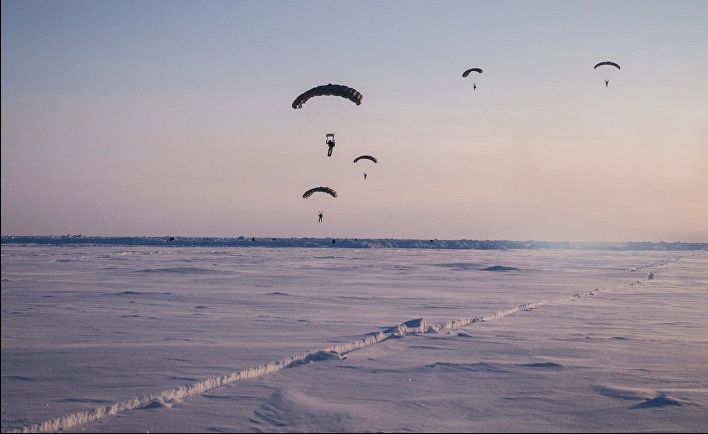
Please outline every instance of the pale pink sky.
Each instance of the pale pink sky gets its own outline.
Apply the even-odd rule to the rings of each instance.
[[[235,236],[242,235],[579,240],[597,241],[708,241],[708,41],[707,2],[364,2],[359,4],[308,2],[9,2],[2,3],[2,234],[191,235]],[[364,93],[364,103],[350,112],[338,134],[334,158],[326,159],[323,131],[310,115],[290,108],[293,98],[308,88],[331,82],[349,85]],[[302,191],[325,184],[340,192],[337,200],[301,199]],[[594,63],[611,59],[623,65],[607,89]],[[380,160],[364,183],[353,157],[373,154]],[[486,69],[475,92],[460,73],[473,65]],[[317,224],[315,210],[325,210],[325,223]]]

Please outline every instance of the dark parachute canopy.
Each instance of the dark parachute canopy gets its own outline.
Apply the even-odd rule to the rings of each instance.
[[[292,104],[293,109],[297,109],[302,108],[303,104],[313,97],[318,96],[339,96],[348,99],[357,105],[360,105],[363,97],[361,93],[354,89],[343,85],[331,84],[329,84],[315,87],[303,93],[296,98]]]
[[[613,66],[617,68],[617,69],[621,69],[619,65],[617,63],[609,61],[598,62],[594,67],[594,69],[596,69],[601,66],[607,65],[608,66]]]
[[[484,71],[480,68],[473,68],[466,70],[462,75],[463,78],[468,76],[471,72],[477,72],[481,74]]]
[[[377,159],[375,157],[368,155],[362,155],[356,158],[355,158],[353,162],[356,163],[360,160],[364,159],[369,160],[375,163],[377,163]]]
[[[314,193],[319,192],[325,193],[330,195],[336,199],[337,195],[336,191],[328,187],[319,186],[321,187],[316,187],[308,190],[303,194],[303,198],[307,198],[313,195]]]

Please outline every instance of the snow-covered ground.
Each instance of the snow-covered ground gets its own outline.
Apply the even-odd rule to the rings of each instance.
[[[708,430],[708,251],[473,250],[144,247],[2,245],[2,429],[126,431],[541,431]]]

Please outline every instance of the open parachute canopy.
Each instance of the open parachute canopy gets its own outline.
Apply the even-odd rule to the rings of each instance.
[[[462,74],[462,76],[463,78],[468,76],[471,72],[483,73],[483,70],[480,68],[472,68],[467,70]]]
[[[375,157],[368,155],[362,155],[356,158],[355,158],[353,162],[356,163],[360,160],[364,159],[372,161],[373,163],[377,163],[377,159]]]
[[[336,191],[328,187],[319,186],[321,187],[316,187],[308,190],[303,194],[303,198],[307,198],[313,195],[314,193],[319,192],[325,193],[330,195],[336,199],[337,195]]]
[[[598,62],[594,67],[594,69],[597,69],[598,67],[607,65],[608,66],[613,66],[617,68],[617,69],[621,69],[620,67],[617,63],[609,61]]]
[[[329,84],[315,87],[303,93],[296,98],[292,104],[293,109],[299,109],[311,98],[318,96],[339,96],[348,99],[357,105],[360,105],[363,97],[361,93],[354,89],[343,85],[331,84]]]

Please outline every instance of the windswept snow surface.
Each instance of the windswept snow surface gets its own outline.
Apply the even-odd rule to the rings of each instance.
[[[569,431],[708,430],[708,251],[483,250],[238,248],[2,245],[2,430],[88,431]]]

